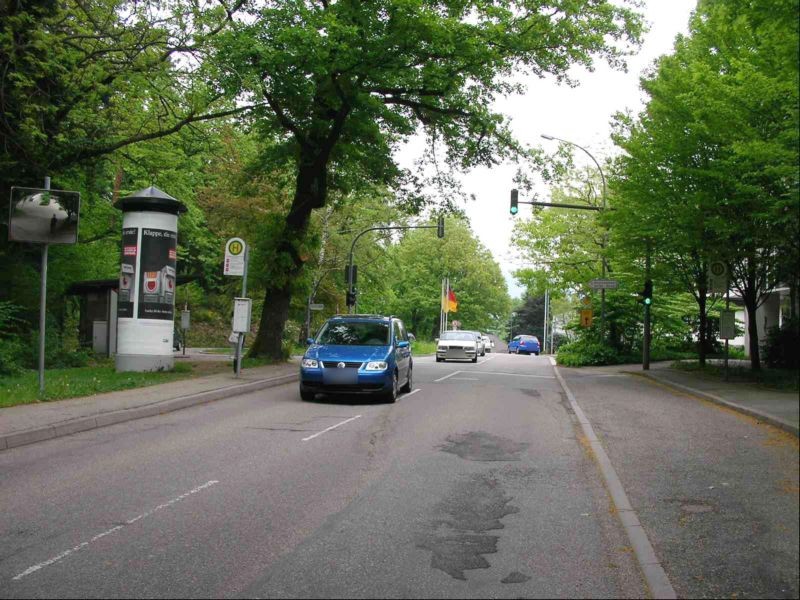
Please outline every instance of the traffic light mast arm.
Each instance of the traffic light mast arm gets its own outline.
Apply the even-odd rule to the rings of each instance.
[[[348,290],[347,288],[348,296],[353,293],[353,280],[352,275],[354,251],[357,241],[365,234],[371,231],[386,230],[397,230],[420,229],[440,229],[440,224],[436,225],[420,226],[380,226],[368,228],[356,235],[351,244],[351,248],[349,253],[348,266]],[[443,223],[441,223],[442,227],[442,233],[443,231]]]

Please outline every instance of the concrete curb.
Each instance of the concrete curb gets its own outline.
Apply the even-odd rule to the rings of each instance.
[[[651,373],[642,373],[626,372],[632,375],[643,377],[679,391],[686,392],[703,399],[719,405],[727,407],[755,418],[794,435],[800,437],[800,428],[793,424],[780,418],[740,404],[726,400],[710,393],[698,390],[657,376]]]
[[[677,595],[639,519],[628,498],[623,485],[600,440],[596,435],[591,424],[561,375],[554,360],[551,359],[551,365],[593,453],[613,504],[617,511],[621,524],[627,535],[645,581],[653,598],[669,600],[676,599]]]
[[[147,405],[109,412],[87,417],[81,417],[33,429],[0,435],[0,451],[116,424],[166,413],[230,397],[298,381],[300,374],[294,373],[237,384],[153,403]]]

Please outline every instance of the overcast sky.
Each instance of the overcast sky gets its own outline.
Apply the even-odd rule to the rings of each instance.
[[[601,162],[613,149],[610,139],[610,122],[614,113],[628,109],[638,112],[643,107],[643,96],[638,86],[640,76],[657,57],[671,52],[675,35],[686,32],[689,17],[696,4],[696,0],[645,0],[644,13],[650,29],[638,54],[628,59],[628,73],[615,72],[600,62],[593,73],[579,68],[571,71],[571,77],[581,83],[577,88],[557,85],[553,80],[531,78],[527,80],[527,94],[498,101],[496,109],[510,117],[513,130],[520,141],[528,145],[540,145],[546,150],[556,152],[557,143],[541,140],[542,133],[572,141],[586,148]],[[475,195],[476,199],[465,206],[473,230],[493,254],[503,270],[512,296],[519,297],[524,292],[510,273],[521,266],[510,247],[510,240],[514,219],[509,213],[509,196],[516,168],[513,164],[490,169],[476,169],[463,178],[465,192]],[[416,152],[412,151],[414,144],[398,156],[401,165],[410,167]],[[574,154],[577,166],[592,165],[590,159],[578,151]],[[531,208],[522,204],[518,218],[526,218]],[[544,190],[539,197],[547,199],[548,193]]]

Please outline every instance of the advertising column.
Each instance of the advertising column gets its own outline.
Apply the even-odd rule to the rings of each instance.
[[[123,211],[122,244],[119,290],[117,354],[115,358],[117,372],[168,370],[174,366],[173,343],[173,322],[176,280],[177,215],[187,210],[182,203],[153,186],[120,200],[115,206]]]

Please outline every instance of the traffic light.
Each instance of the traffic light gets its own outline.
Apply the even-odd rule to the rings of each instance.
[[[516,215],[518,212],[518,189],[513,189],[511,190],[510,213],[512,215]]]
[[[444,221],[444,216],[439,216],[438,218],[437,229],[437,234],[438,238],[444,238],[445,234]]]
[[[639,302],[649,307],[652,303],[653,287],[653,281],[649,279],[645,281],[643,290],[637,294],[640,296]]]
[[[346,303],[348,307],[355,306],[356,302],[356,293],[353,289],[353,291],[348,290],[346,296]]]

